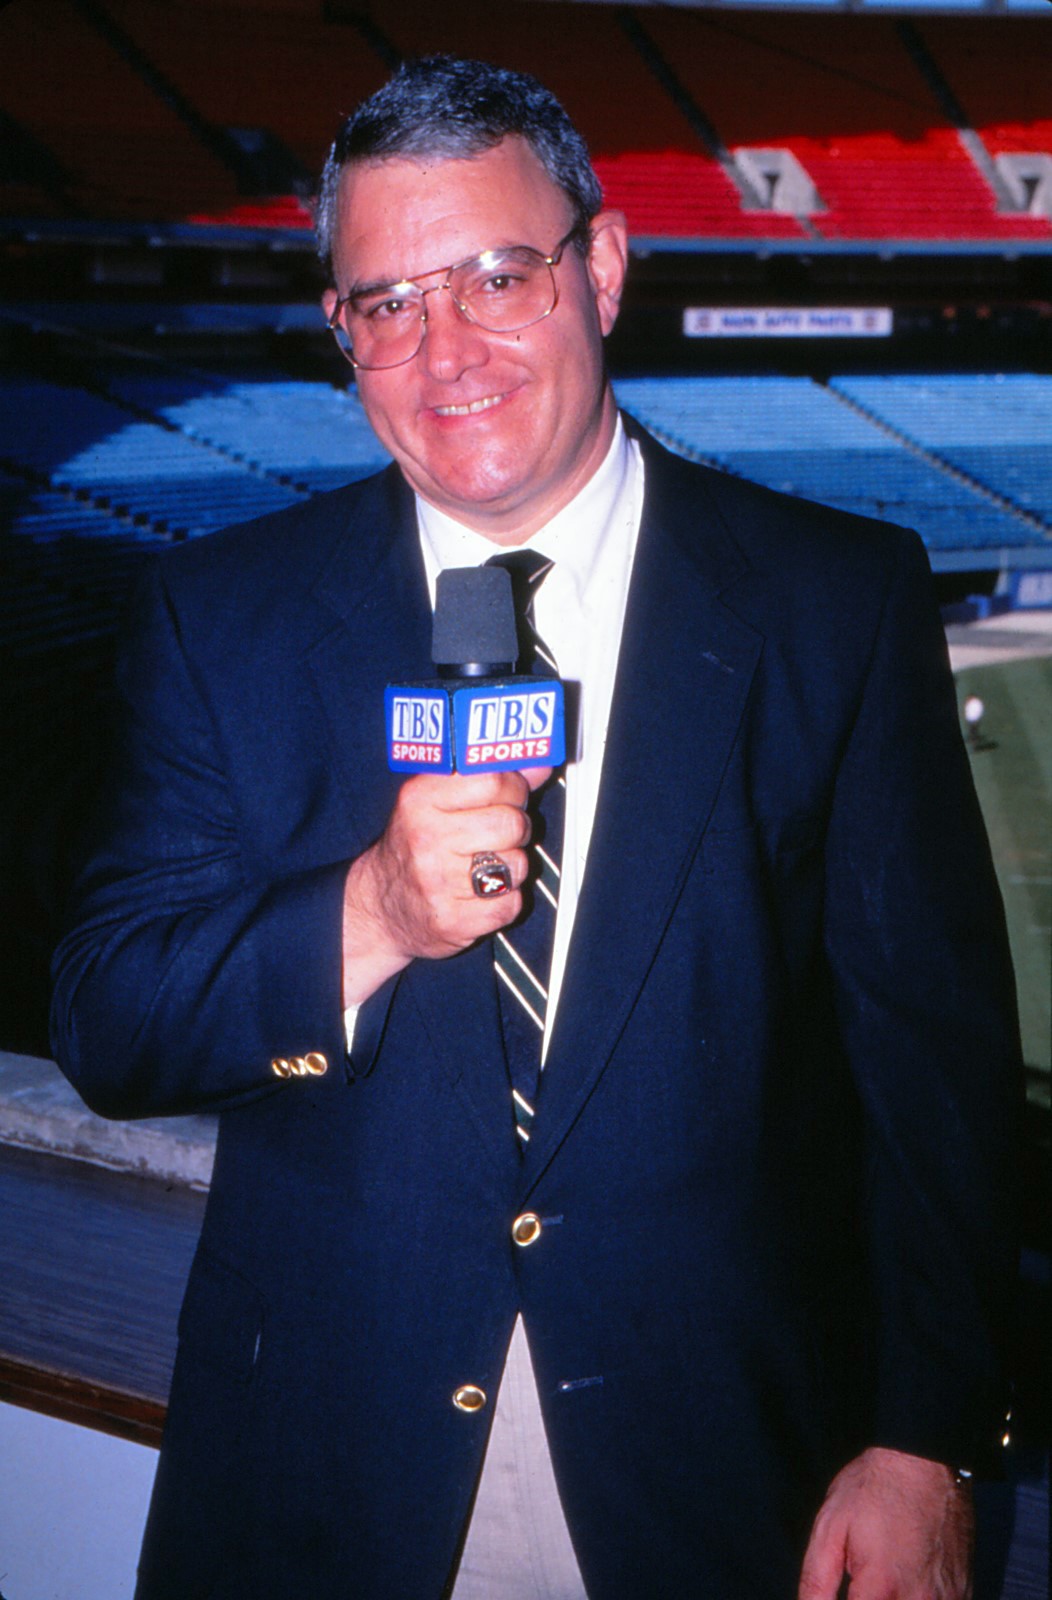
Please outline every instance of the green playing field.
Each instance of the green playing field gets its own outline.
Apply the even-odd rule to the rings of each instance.
[[[1030,1104],[1050,1107],[1050,1034],[1052,1030],[1052,777],[1052,657],[1039,657],[964,669],[957,674],[958,699],[962,709],[967,696],[978,695],[984,706],[978,737],[969,738],[975,782],[988,827],[1005,905],[1018,984],[1024,1053]]]

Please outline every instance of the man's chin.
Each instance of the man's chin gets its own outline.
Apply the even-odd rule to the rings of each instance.
[[[482,532],[487,532],[490,525],[514,521],[516,517],[528,517],[535,494],[531,480],[522,478],[521,461],[516,461],[514,471],[480,473],[476,461],[464,472],[420,475],[402,469],[411,486],[425,500],[450,517]]]

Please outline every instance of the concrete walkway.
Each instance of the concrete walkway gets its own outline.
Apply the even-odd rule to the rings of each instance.
[[[106,1168],[155,1178],[166,1183],[204,1189],[209,1185],[214,1154],[215,1118],[200,1116],[120,1122],[106,1120],[90,1112],[53,1062],[0,1052],[0,1143],[84,1161]]]

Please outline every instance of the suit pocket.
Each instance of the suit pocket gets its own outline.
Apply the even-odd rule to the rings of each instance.
[[[265,1318],[263,1297],[246,1278],[205,1249],[199,1248],[191,1272],[179,1319],[178,1327],[180,1350],[193,1359],[242,1384],[250,1383],[255,1374],[262,1350]]]

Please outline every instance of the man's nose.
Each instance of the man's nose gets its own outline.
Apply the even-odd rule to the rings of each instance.
[[[427,291],[424,331],[419,358],[428,374],[444,382],[456,381],[464,372],[485,364],[489,357],[489,346],[483,331],[459,310],[450,291],[443,285]]]

